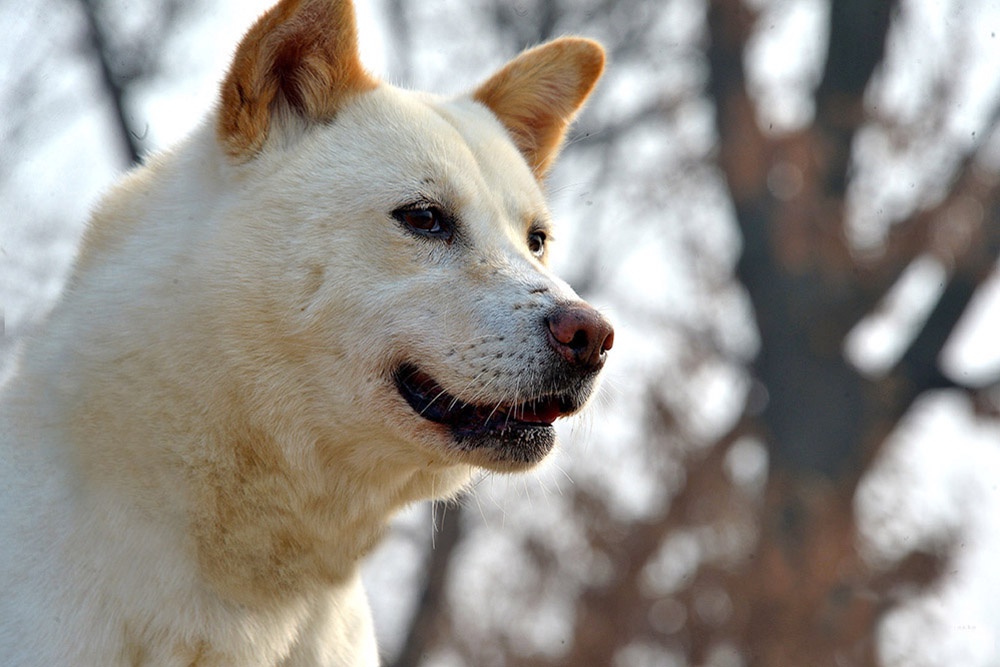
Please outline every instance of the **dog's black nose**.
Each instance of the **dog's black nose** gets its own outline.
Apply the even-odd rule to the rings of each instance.
[[[602,367],[606,358],[606,353],[613,345],[614,333],[613,328],[609,321],[592,307],[584,303],[559,306],[549,313],[545,320],[549,335],[549,343],[566,361],[582,370],[597,371]]]

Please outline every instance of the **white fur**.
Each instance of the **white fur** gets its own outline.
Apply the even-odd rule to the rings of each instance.
[[[402,91],[383,84],[347,103],[328,124],[277,123],[260,155],[239,165],[226,156],[215,137],[213,118],[177,148],[153,158],[109,193],[95,214],[74,274],[40,337],[27,342],[3,394],[0,436],[0,661],[9,667],[176,665],[375,665],[378,657],[357,567],[395,510],[417,499],[453,495],[478,465],[504,470],[505,462],[450,448],[446,430],[417,416],[385,378],[394,363],[415,358],[453,394],[475,401],[510,401],[547,343],[523,334],[542,309],[578,298],[530,253],[524,239],[527,222],[549,218],[534,176],[496,118],[480,104]],[[464,237],[451,245],[428,243],[407,233],[388,213],[421,197],[446,201],[461,216]]]

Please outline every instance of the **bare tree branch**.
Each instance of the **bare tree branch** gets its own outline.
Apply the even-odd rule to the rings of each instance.
[[[98,13],[95,0],[79,0],[87,25],[87,37],[95,57],[100,65],[101,83],[107,98],[112,106],[114,125],[124,153],[130,165],[138,164],[141,159],[140,149],[129,123],[124,90],[113,70],[110,60],[110,49]]]
[[[942,295],[884,384],[896,389],[886,394],[893,399],[887,408],[889,418],[893,421],[903,416],[922,391],[928,389],[963,388],[940,371],[940,354],[981,286],[994,270],[1000,253],[1000,174],[991,174],[986,177],[970,162],[944,202],[919,216],[930,220],[925,226],[946,224],[959,229],[952,229],[949,237],[962,239],[957,248],[949,243],[934,244],[928,239],[929,249],[943,259],[953,268]]]
[[[434,635],[434,631],[446,605],[445,590],[454,551],[461,540],[463,512],[460,504],[434,503],[432,509],[436,529],[435,537],[425,569],[425,580],[419,596],[416,611],[410,622],[403,648],[391,667],[416,667],[420,664]]]

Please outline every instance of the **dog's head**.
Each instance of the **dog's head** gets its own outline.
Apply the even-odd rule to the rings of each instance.
[[[229,160],[227,179],[236,195],[222,207],[226,256],[253,257],[254,261],[234,264],[218,277],[231,301],[218,304],[235,348],[247,361],[247,370],[267,366],[269,377],[259,379],[261,400],[297,402],[315,431],[330,441],[392,441],[414,462],[476,465],[512,471],[539,462],[554,445],[553,421],[580,410],[591,395],[613,339],[612,325],[546,268],[552,225],[540,185],[561,146],[566,129],[602,73],[604,57],[601,47],[588,39],[562,38],[521,54],[468,95],[449,99],[401,90],[373,79],[359,63],[353,8],[348,0],[285,0],[262,17],[242,41],[223,87],[215,133]]]

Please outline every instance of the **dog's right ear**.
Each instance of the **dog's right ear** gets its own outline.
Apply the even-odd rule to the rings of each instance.
[[[229,71],[222,85],[217,134],[227,153],[239,161],[250,159],[261,149],[273,127],[274,116],[284,107],[309,121],[322,122],[330,120],[348,97],[375,87],[378,83],[362,66],[359,54],[355,14],[351,0],[282,0],[262,16],[249,30],[238,47]]]

